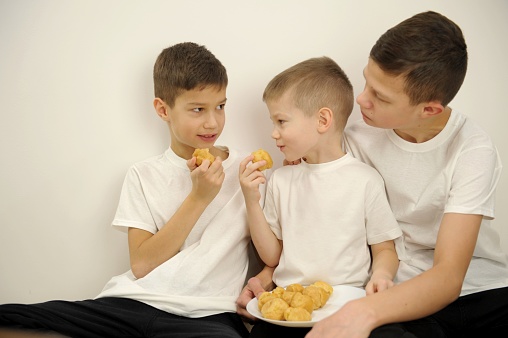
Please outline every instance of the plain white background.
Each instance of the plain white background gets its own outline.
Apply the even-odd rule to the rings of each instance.
[[[127,235],[110,227],[124,176],[130,164],[164,151],[170,143],[167,128],[153,110],[152,66],[161,49],[178,42],[193,41],[208,47],[228,68],[229,80],[226,128],[218,143],[248,150],[263,147],[271,152],[278,167],[283,160],[270,137],[271,123],[261,97],[265,85],[278,72],[306,58],[325,55],[334,58],[348,73],[358,96],[364,85],[362,74],[371,47],[383,32],[408,17],[425,10],[435,10],[449,17],[462,27],[469,47],[469,71],[461,91],[451,105],[475,120],[492,135],[504,162],[508,163],[508,139],[506,128],[508,29],[508,3],[504,0],[450,0],[446,1],[370,0],[345,1],[301,0],[128,1],[0,0],[0,155],[0,303],[13,302],[31,303],[53,299],[81,299],[95,297],[111,277],[128,270]],[[508,179],[505,171],[498,187],[496,225],[499,229],[504,250],[508,253]],[[356,105],[351,119],[360,118]]]

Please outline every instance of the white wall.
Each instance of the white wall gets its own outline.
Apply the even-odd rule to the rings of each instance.
[[[357,95],[364,85],[362,73],[371,46],[384,31],[413,14],[431,9],[447,15],[462,27],[468,43],[470,56],[469,72],[462,90],[451,105],[472,117],[492,135],[504,160],[508,163],[508,136],[506,132],[506,110],[508,67],[505,57],[508,52],[508,3],[504,0],[476,1],[472,0],[426,1],[389,0],[382,1],[282,0],[149,1],[49,0],[0,0],[0,284],[0,302],[35,302],[53,299],[80,299],[96,296],[109,278],[128,269],[127,236],[110,227],[126,169],[134,162],[162,152],[170,144],[166,128],[153,111],[151,70],[156,57],[163,48],[182,41],[194,41],[207,46],[228,68],[229,80],[226,129],[219,143],[255,150],[259,147],[269,149],[278,164],[282,159],[270,138],[271,125],[261,95],[265,85],[276,73],[306,58],[327,55],[335,59],[350,76]],[[505,171],[498,189],[497,226],[501,231],[504,250],[508,252],[508,179]],[[352,118],[360,118],[356,106]]]

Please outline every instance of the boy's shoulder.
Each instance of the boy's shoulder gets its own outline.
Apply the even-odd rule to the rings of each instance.
[[[136,162],[131,165],[131,168],[140,168],[147,167],[158,166],[162,165],[167,162],[168,158],[171,157],[171,153],[173,153],[169,150],[167,150],[162,153],[157,155],[153,155],[140,160]]]
[[[380,137],[386,133],[385,129],[373,127],[368,125],[363,119],[356,119],[358,120],[351,121],[346,127],[344,131],[344,136],[346,139],[355,138],[367,139],[371,139],[376,136]]]

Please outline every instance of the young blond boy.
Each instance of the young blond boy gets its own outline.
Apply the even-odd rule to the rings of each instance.
[[[257,170],[264,162],[249,163],[253,156],[247,157],[240,165],[240,182],[246,203],[249,227],[254,244],[261,258],[267,266],[274,267],[273,280],[275,285],[284,287],[295,282],[306,286],[321,279],[332,285],[346,285],[366,288],[368,294],[375,293],[391,287],[398,265],[398,259],[393,240],[401,236],[401,231],[389,207],[381,177],[374,169],[345,153],[341,146],[343,131],[353,106],[353,89],[347,76],[335,62],[326,56],[303,61],[277,75],[267,86],[263,95],[274,125],[272,136],[288,163],[302,159],[301,164],[285,166],[274,171],[267,185],[265,207],[261,209],[259,185],[266,182],[263,172]],[[261,322],[253,326],[251,337],[304,336],[309,329],[293,329]]]

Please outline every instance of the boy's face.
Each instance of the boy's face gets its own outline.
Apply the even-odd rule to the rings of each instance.
[[[306,116],[304,112],[294,106],[288,91],[280,99],[267,102],[267,104],[274,127],[271,135],[275,140],[277,146],[283,153],[287,161],[294,161],[304,157],[307,158],[312,157],[312,150],[317,143],[319,134],[318,134],[316,126],[318,122],[316,118]]]
[[[364,75],[366,83],[363,92],[358,96],[356,101],[359,104],[363,119],[369,125],[375,127],[389,129],[411,129],[417,127],[419,124],[422,105],[411,105],[409,98],[404,91],[404,76],[395,77],[384,72],[373,60],[369,59],[368,63],[364,70]]]
[[[214,86],[210,86],[203,89],[195,89],[184,92],[176,98],[174,106],[171,108],[166,105],[166,116],[159,114],[169,125],[171,137],[171,148],[180,157],[190,159],[195,148],[212,148],[224,129],[225,120],[226,87],[221,89]]]

